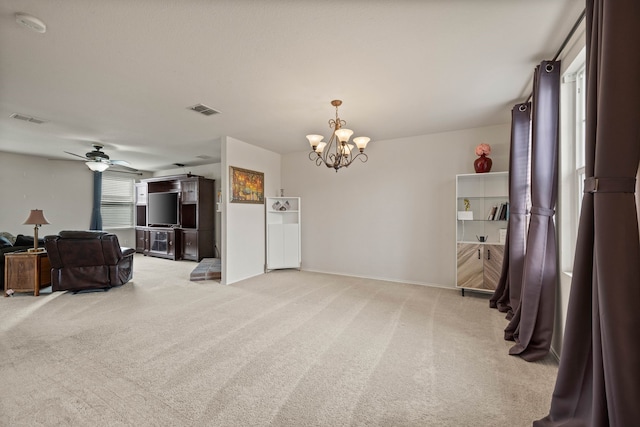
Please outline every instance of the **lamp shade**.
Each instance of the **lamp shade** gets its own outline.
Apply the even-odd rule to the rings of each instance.
[[[46,218],[45,218],[42,210],[35,209],[30,211],[30,213],[28,217],[23,224],[28,225],[38,225],[49,224],[49,223]]]
[[[318,153],[322,153],[324,149],[327,144],[326,142],[320,142],[315,150]]]
[[[103,172],[104,171],[109,167],[109,164],[98,161],[88,161],[84,163],[93,171]]]
[[[353,139],[354,144],[355,143],[359,150],[361,150],[361,151],[365,149],[367,145],[370,140],[370,138],[366,137],[357,137]]]
[[[311,146],[314,151],[321,141],[322,141],[323,137],[322,135],[310,134],[312,135],[307,135],[306,138],[308,139]]]
[[[335,131],[335,134],[338,138],[340,142],[347,142],[354,132],[350,129],[342,128]]]

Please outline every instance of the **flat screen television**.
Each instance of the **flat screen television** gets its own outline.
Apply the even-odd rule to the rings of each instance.
[[[148,196],[147,209],[148,223],[151,227],[153,225],[160,226],[175,226],[179,225],[179,193],[175,192],[160,192],[156,193],[149,193]]]

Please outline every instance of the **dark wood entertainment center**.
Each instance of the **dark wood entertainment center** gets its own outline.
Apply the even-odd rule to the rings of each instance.
[[[136,186],[136,203],[135,207],[136,227],[136,251],[146,255],[176,260],[181,259],[199,261],[203,258],[215,258],[215,250],[214,221],[215,215],[214,180],[190,174],[143,179]],[[175,224],[152,224],[149,220],[153,213],[149,211],[149,197],[150,193],[177,193],[177,219]]]

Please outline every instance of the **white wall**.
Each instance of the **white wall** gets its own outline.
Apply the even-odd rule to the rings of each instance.
[[[265,255],[265,211],[264,204],[229,203],[229,167],[232,166],[256,171],[263,172],[265,181],[264,185],[265,197],[276,194],[281,185],[281,156],[276,153],[254,146],[230,137],[225,137],[222,143],[222,198],[223,202],[222,227],[222,284],[229,284],[264,273]]]
[[[172,169],[168,169],[154,172],[153,176],[155,177],[175,175],[181,175],[189,173],[211,179],[215,180],[214,187],[214,200],[217,200],[217,195],[221,188],[221,163],[192,166],[188,166]],[[216,257],[219,257],[221,252],[222,230],[221,226],[222,220],[221,212],[216,212],[214,220],[215,233]]]
[[[508,169],[510,125],[505,125],[487,127],[383,141],[372,141],[368,147],[369,162],[365,163],[356,162],[348,168],[336,172],[323,166],[319,167],[309,160],[307,151],[283,155],[282,180],[285,195],[302,197],[302,268],[308,270],[447,287],[455,287],[455,174],[474,173],[475,145],[484,142],[492,146],[493,171],[504,171]]]
[[[92,172],[82,162],[59,160],[49,160],[45,158],[0,152],[0,231],[6,231],[15,234],[33,235],[33,226],[23,224],[31,209],[41,209],[50,224],[42,226],[39,231],[40,238],[64,230],[89,229],[92,208],[93,178]]]
[[[0,210],[0,231],[7,231],[13,234],[33,235],[33,226],[21,225],[27,217],[31,209],[41,209],[50,224],[42,226],[39,231],[39,238],[65,230],[86,230],[90,227],[93,193],[93,173],[81,161],[51,160],[41,157],[0,152],[0,200],[2,200]],[[133,247],[135,243],[135,236],[133,228],[129,229],[104,229],[117,235],[121,245]]]

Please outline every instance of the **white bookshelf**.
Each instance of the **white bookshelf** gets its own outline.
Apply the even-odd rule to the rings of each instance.
[[[265,271],[277,269],[295,268],[300,270],[301,264],[301,219],[300,215],[301,201],[300,197],[267,197],[265,202],[266,218],[266,256]]]
[[[508,172],[494,172],[490,173],[462,174],[456,176],[456,286],[462,289],[463,295],[465,289],[488,292],[494,292],[500,277],[502,262],[504,255],[504,239],[507,223],[509,208],[508,201]],[[495,215],[491,215],[495,207]]]

